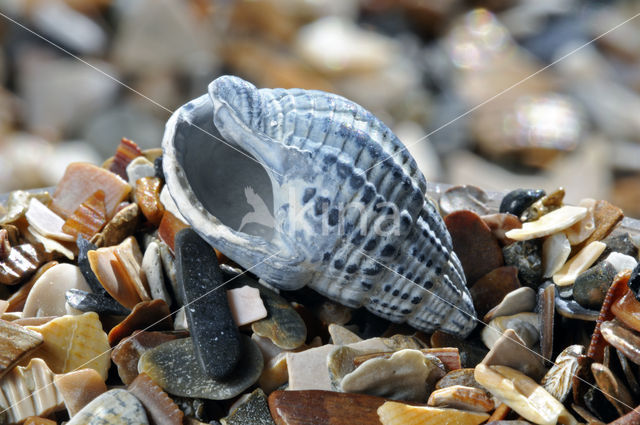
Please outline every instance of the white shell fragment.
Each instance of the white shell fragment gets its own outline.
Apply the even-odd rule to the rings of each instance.
[[[23,311],[23,317],[31,317],[62,316],[66,314],[66,310],[65,306],[66,302],[65,294],[68,289],[79,289],[85,291],[92,292],[81,272],[79,267],[69,264],[64,263],[58,264],[45,271],[38,279],[28,294]]]
[[[616,271],[618,273],[624,270],[633,270],[637,264],[637,260],[631,256],[627,255],[617,252],[612,252],[606,257],[605,261],[612,265]]]
[[[567,262],[565,264],[557,273],[553,275],[553,282],[559,286],[565,286],[573,284],[578,275],[588,269],[604,251],[606,247],[605,243],[598,241],[594,241],[586,246]]]
[[[596,200],[587,197],[579,202],[578,206],[587,208],[587,213],[585,217],[564,231],[571,245],[576,245],[587,239],[595,230],[594,210],[596,204]]]
[[[559,354],[551,368],[542,379],[541,384],[548,392],[561,402],[564,402],[571,389],[572,383],[572,379],[579,365],[578,358],[584,351],[584,347],[580,345],[571,345],[566,348]]]
[[[171,298],[166,289],[163,274],[162,263],[159,246],[157,242],[153,241],[148,244],[142,259],[141,269],[145,276],[149,287],[150,294],[152,299],[163,299],[167,304],[171,305]]]
[[[502,316],[508,316],[523,312],[530,312],[534,309],[536,301],[536,295],[534,290],[529,287],[522,287],[508,293],[499,304],[490,310],[483,319],[486,322]]]
[[[558,424],[578,425],[576,419],[567,411],[565,407],[542,387],[529,377],[509,367],[496,365],[490,366],[480,364],[475,367],[474,379],[495,396],[500,401],[510,407],[524,418],[538,425],[552,425]]]
[[[481,335],[482,341],[490,350],[498,340],[504,331],[508,329],[513,329],[524,342],[526,343],[527,347],[531,347],[539,340],[539,321],[538,314],[534,313],[520,313],[515,315],[498,317],[494,319],[482,330]]]
[[[65,221],[34,197],[30,199],[29,206],[25,214],[25,216],[30,226],[43,236],[45,237],[62,241],[74,241],[75,237],[66,233],[62,230]]]
[[[235,323],[239,326],[246,325],[261,319],[267,317],[267,311],[260,296],[259,289],[246,285],[240,288],[235,288],[227,291],[227,296],[230,309]]]
[[[551,277],[560,270],[568,258],[571,252],[571,245],[566,235],[562,232],[558,232],[546,238],[542,246],[543,274],[545,278]]]
[[[550,235],[564,230],[581,220],[587,215],[587,208],[574,206],[564,206],[542,216],[537,220],[523,223],[522,228],[510,230],[505,234],[508,238],[519,241],[532,239]]]

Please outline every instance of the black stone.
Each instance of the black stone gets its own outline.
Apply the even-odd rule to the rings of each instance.
[[[503,249],[504,264],[508,266],[515,266],[518,270],[518,277],[521,284],[535,289],[541,284],[543,276],[542,257],[542,243],[541,239],[532,239],[534,240],[519,241],[506,246]]]
[[[628,281],[628,285],[631,290],[635,295],[636,299],[640,300],[640,261],[633,270],[630,277]]]
[[[601,420],[608,423],[619,417],[618,413],[614,407],[606,398],[602,392],[598,388],[591,386],[584,395],[584,399],[585,405],[589,411]]]
[[[70,289],[66,291],[65,296],[67,303],[72,307],[83,312],[95,312],[99,314],[127,316],[131,311],[123,306],[110,296],[106,296],[100,293],[91,293],[77,289]]]
[[[112,298],[106,291],[91,268],[87,255],[88,251],[97,250],[97,246],[81,236],[79,236],[76,242],[77,243],[78,251],[77,263],[84,278],[94,294],[101,295],[105,297]]]
[[[602,261],[579,275],[576,279],[573,286],[573,297],[582,307],[593,309],[600,309],[605,298],[607,291],[611,285],[616,273],[615,269],[609,262]]]
[[[163,168],[163,156],[158,156],[154,161],[155,178],[156,177],[158,178],[164,183],[165,180]]]
[[[516,189],[506,194],[502,199],[499,210],[500,213],[509,213],[514,215],[520,217],[523,212],[536,201],[543,197],[545,194],[545,190],[523,189]]]
[[[229,308],[225,287],[220,287],[223,283],[223,277],[213,248],[192,229],[188,228],[180,231],[175,237],[176,271],[179,293],[184,304],[187,321],[194,343],[196,357],[203,372],[214,379],[223,378],[233,372],[241,357],[240,335]]]
[[[623,254],[628,255],[634,258],[638,258],[638,249],[632,242],[628,233],[623,234],[611,235],[601,241],[606,244],[606,248],[596,262],[603,260],[611,254],[609,253],[616,252]]]

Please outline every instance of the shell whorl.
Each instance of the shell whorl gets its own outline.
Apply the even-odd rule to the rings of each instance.
[[[425,198],[426,182],[412,157],[389,128],[364,108],[342,97],[322,92],[297,89],[257,89],[249,83],[236,77],[223,76],[210,83],[209,93],[213,106],[213,123],[227,141],[242,148],[264,164],[273,183],[274,211],[277,232],[274,245],[296,253],[296,259],[287,272],[325,296],[352,307],[364,306],[374,313],[395,322],[406,322],[425,331],[440,329],[459,335],[467,335],[474,327],[475,314],[460,263],[452,249],[450,236],[434,206]],[[249,244],[241,250],[221,251],[240,264],[257,263]],[[281,274],[256,273],[273,286],[290,289],[291,276],[284,282]],[[225,248],[224,241],[211,232],[201,231],[214,246]],[[189,210],[183,214],[189,221]]]

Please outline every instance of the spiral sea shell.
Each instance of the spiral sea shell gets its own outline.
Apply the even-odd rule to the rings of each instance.
[[[473,330],[475,314],[460,263],[452,249],[451,239],[432,203],[425,198],[426,181],[414,160],[390,129],[364,108],[342,97],[324,92],[298,89],[259,89],[237,77],[223,76],[210,83],[208,93],[182,106],[168,121],[163,141],[163,167],[169,191],[180,212],[199,234],[224,254],[277,288],[291,291],[307,285],[322,294],[350,307],[364,306],[373,313],[394,322],[406,322],[419,329],[430,331],[437,329],[463,336]]]

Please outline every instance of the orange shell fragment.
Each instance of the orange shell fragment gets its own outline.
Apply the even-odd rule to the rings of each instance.
[[[100,231],[106,222],[105,195],[102,190],[98,190],[83,202],[65,222],[62,228],[64,232],[74,236],[76,239],[79,234],[88,239]]]
[[[137,180],[135,191],[135,200],[146,219],[153,225],[158,226],[163,216],[165,209],[160,200],[161,180],[156,177],[144,177]]]
[[[133,140],[122,138],[120,143],[117,149],[113,160],[108,170],[127,180],[126,168],[133,159],[144,154]]]

